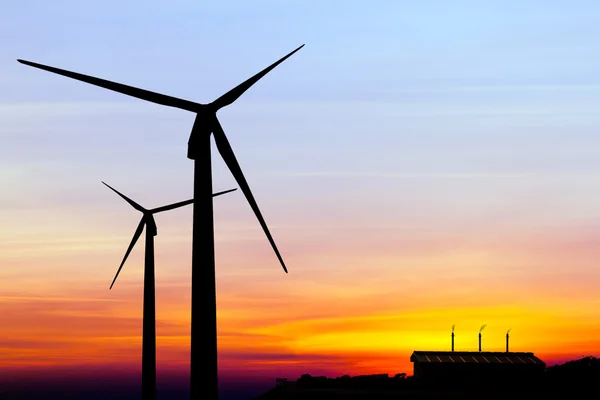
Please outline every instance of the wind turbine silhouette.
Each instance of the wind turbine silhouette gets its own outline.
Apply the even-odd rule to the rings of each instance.
[[[207,105],[77,73],[20,59],[16,60],[23,64],[68,77],[154,103],[194,112],[196,116],[189,139],[187,157],[194,161],[194,196],[192,256],[191,333],[190,393],[191,399],[218,400],[218,377],[216,295],[214,241],[214,227],[212,193],[211,134],[213,134],[217,148],[254,212],[281,264],[287,274],[287,269],[272,237],[216,114],[220,109],[231,104],[253,85],[273,69],[302,48],[304,44]],[[210,339],[206,340],[208,334]]]
[[[154,218],[154,214],[182,207],[193,203],[193,199],[148,210],[104,182],[101,182],[125,200],[134,208],[143,214],[128,248],[111,284],[109,290],[112,288],[123,266],[145,227],[146,228],[145,245],[143,312],[142,351],[142,400],[155,400],[156,396],[156,330],[155,307],[155,270],[154,247],[154,238],[157,234],[157,228]],[[214,197],[237,190],[231,189],[226,191],[215,193]]]

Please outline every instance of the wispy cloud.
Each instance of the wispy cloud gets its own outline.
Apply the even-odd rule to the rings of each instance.
[[[33,301],[56,302],[71,302],[75,301],[78,302],[123,302],[123,300],[116,299],[102,298],[92,298],[80,297],[74,298],[70,297],[32,296],[0,296],[0,301]]]
[[[584,172],[562,173],[517,172],[512,173],[508,172],[485,172],[481,173],[475,172],[455,173],[433,172],[429,173],[375,172],[341,171],[339,172],[317,171],[311,172],[294,172],[286,174],[278,174],[278,176],[284,175],[288,177],[312,177],[337,178],[341,177],[358,178],[398,178],[417,179],[421,178],[432,179],[477,179],[500,178],[512,179],[513,178],[530,178],[559,179],[563,178],[574,179],[596,179],[600,176],[600,172]]]
[[[519,84],[507,85],[470,85],[450,87],[441,87],[438,89],[431,89],[428,91],[437,92],[496,92],[537,91],[555,91],[578,90],[596,91],[600,89],[600,84]]]
[[[397,178],[429,178],[452,179],[464,179],[493,178],[525,178],[538,176],[534,173],[449,173],[404,173],[382,172],[367,172],[350,171],[346,172],[301,172],[291,173],[290,176],[295,177],[350,177]]]
[[[33,102],[11,103],[0,103],[0,117],[5,118],[21,119],[26,116],[36,115],[36,117],[63,116],[71,116],[75,115],[80,116],[105,115],[126,114],[153,114],[169,112],[167,107],[154,107],[149,103],[140,101],[122,102],[104,102],[82,101],[62,102],[54,101],[52,102]]]

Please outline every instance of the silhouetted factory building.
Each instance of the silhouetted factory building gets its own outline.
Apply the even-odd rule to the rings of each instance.
[[[545,363],[532,353],[516,352],[507,353],[503,352],[454,352],[432,351],[414,351],[410,359],[414,364],[414,376],[439,380],[451,379],[451,380],[468,378],[473,379],[511,379],[534,378],[545,372]]]
[[[454,351],[454,332],[452,336],[452,351],[414,351],[410,359],[414,366],[414,376],[427,381],[452,382],[471,385],[492,383],[505,384],[515,384],[534,382],[543,376],[546,366],[544,362],[530,352],[508,352],[508,333],[507,337],[506,352],[481,352],[481,333],[480,331],[479,340],[479,351],[473,352]]]

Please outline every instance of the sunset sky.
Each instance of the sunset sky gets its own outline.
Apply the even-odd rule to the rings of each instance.
[[[456,323],[456,350],[476,350],[479,326],[488,324],[483,333],[483,350],[504,350],[504,334],[511,327],[511,351],[532,351],[549,364],[586,355],[600,355],[600,36],[597,1],[305,1],[128,1],[24,0],[3,5],[0,28],[0,374],[53,373],[62,369],[138,372],[141,364],[141,341],[143,242],[138,244],[112,290],[108,289],[141,215],[102,184],[101,179],[148,208],[191,198],[193,162],[185,157],[194,114],[134,99],[16,63],[20,58],[105,78],[206,104],[303,43],[307,45],[218,115],[266,220],[290,271],[285,274],[240,190],[214,199],[220,368],[222,377],[296,378],[303,373],[328,375],[413,372],[409,357],[413,350],[449,350],[451,326]],[[156,216],[157,360],[159,374],[188,375],[192,207]],[[238,187],[220,157],[213,157],[214,191]]]

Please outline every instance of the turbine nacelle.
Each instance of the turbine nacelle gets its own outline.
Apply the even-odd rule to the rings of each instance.
[[[218,121],[214,106],[208,105],[203,105],[201,109],[197,112],[188,142],[188,146],[187,159],[196,160],[198,154],[198,150],[196,147],[196,139],[199,136],[209,136],[217,129]]]
[[[157,236],[157,227],[153,214],[149,212],[142,217],[143,220],[148,234],[152,236]]]

